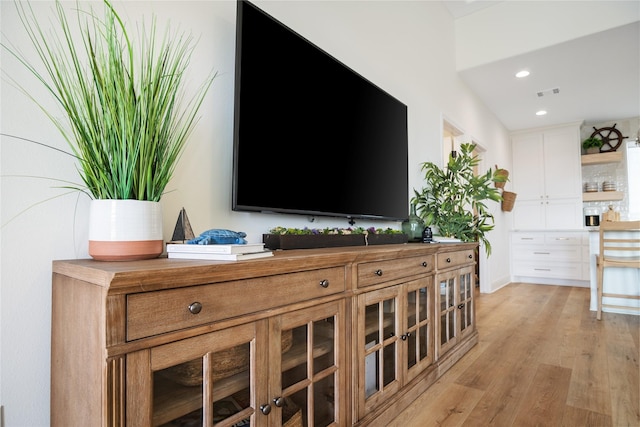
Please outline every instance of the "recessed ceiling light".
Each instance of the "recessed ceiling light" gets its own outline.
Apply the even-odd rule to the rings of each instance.
[[[541,111],[537,111],[536,114],[538,116],[542,116],[547,114],[547,111],[543,110],[539,110]]]
[[[518,78],[522,78],[526,77],[530,75],[530,72],[526,70],[522,70],[522,71],[517,72],[515,76]]]

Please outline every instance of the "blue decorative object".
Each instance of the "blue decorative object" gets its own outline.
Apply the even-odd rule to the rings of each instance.
[[[197,237],[186,242],[188,244],[210,245],[221,244],[245,244],[248,242],[243,238],[246,237],[246,233],[222,229],[213,229],[203,232]]]

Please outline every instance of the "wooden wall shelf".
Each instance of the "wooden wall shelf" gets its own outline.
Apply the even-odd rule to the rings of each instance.
[[[622,161],[622,151],[617,151],[613,152],[608,152],[604,153],[581,155],[581,165],[589,165],[609,163],[613,163]]]
[[[604,191],[600,192],[583,192],[583,202],[604,201],[615,201],[622,200],[624,196],[624,193],[620,191]]]

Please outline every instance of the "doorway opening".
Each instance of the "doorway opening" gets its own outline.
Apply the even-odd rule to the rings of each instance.
[[[474,175],[478,175],[484,168],[484,154],[487,150],[483,147],[470,136],[466,134],[464,130],[448,119],[443,117],[442,122],[442,128],[443,168],[445,168],[448,163],[450,156],[455,156],[459,152],[461,143],[472,143],[476,145],[473,155],[478,155],[481,160],[479,164],[474,168]],[[475,264],[475,284],[476,288],[481,288],[481,282],[486,281],[486,272],[484,267],[486,261],[484,257],[480,257],[480,246],[478,246],[474,252]]]

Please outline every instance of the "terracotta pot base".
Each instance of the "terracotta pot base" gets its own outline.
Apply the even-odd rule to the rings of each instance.
[[[163,240],[133,241],[95,241],[89,240],[89,246],[88,250],[91,257],[97,260],[104,261],[130,261],[157,258],[163,251]]]

